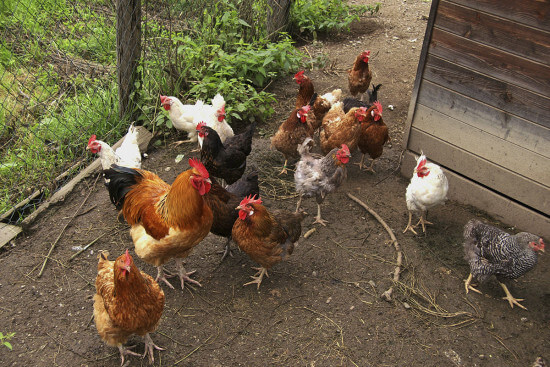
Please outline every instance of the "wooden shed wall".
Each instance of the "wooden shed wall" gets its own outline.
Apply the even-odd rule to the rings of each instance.
[[[412,176],[413,154],[423,151],[428,158],[443,166],[457,184],[456,190],[450,189],[450,198],[480,207],[514,225],[514,215],[528,215],[531,226],[544,224],[546,236],[550,236],[550,0],[525,0],[520,2],[505,0],[433,0],[431,13],[410,108],[405,140],[409,151],[402,169],[403,175]],[[472,194],[474,187],[477,192],[489,193],[493,200],[476,204],[481,196]]]

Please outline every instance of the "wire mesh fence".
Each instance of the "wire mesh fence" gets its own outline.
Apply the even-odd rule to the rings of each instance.
[[[200,37],[206,43],[232,43],[236,39],[250,39],[266,25],[258,21],[258,13],[266,14],[266,3],[277,4],[278,11],[289,5],[291,1],[265,0],[186,1],[177,0],[25,0],[1,0],[0,5],[0,221],[17,223],[94,158],[85,149],[91,133],[109,144],[115,143],[126,131],[131,120],[154,130],[165,117],[158,102],[158,93],[168,91],[173,95],[184,95],[201,75],[190,71],[187,58],[196,58],[207,69],[208,52],[220,52],[216,49],[205,50],[193,48],[193,38]],[[237,13],[240,23],[247,25],[240,30],[226,29],[222,39],[211,29],[222,25],[228,9]],[[281,27],[272,16],[267,28],[275,30]]]

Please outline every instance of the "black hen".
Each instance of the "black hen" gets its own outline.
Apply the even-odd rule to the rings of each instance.
[[[516,279],[531,270],[537,264],[537,256],[536,251],[544,251],[544,242],[539,236],[526,232],[522,232],[515,235],[511,235],[497,228],[473,219],[464,226],[464,246],[465,258],[470,266],[470,275],[465,282],[466,292],[472,290],[481,293],[470,285],[472,278],[482,283],[488,279],[494,274],[506,294],[505,299],[509,301],[511,308],[514,304],[525,309],[520,303],[521,299],[515,299],[510,293],[507,287],[503,282],[508,279]]]
[[[222,143],[220,138],[216,131],[202,123],[197,125],[197,130],[200,136],[204,138],[201,150],[201,160],[208,171],[213,176],[223,179],[227,184],[231,184],[237,181],[243,174],[246,168],[246,157],[251,153],[252,138],[255,127],[255,123],[252,124],[242,133],[226,139],[225,143]]]
[[[351,108],[358,107],[365,107],[368,109],[374,102],[379,100],[378,95],[378,91],[383,84],[377,84],[379,85],[372,84],[372,89],[367,90],[368,98],[369,96],[368,102],[364,102],[352,97],[345,98],[343,101],[343,109],[346,114]]]
[[[238,216],[238,211],[235,209],[244,197],[251,195],[259,195],[258,175],[256,171],[252,171],[225,189],[213,179],[210,191],[204,195],[205,201],[212,211],[213,215],[213,222],[210,231],[213,234],[227,238],[223,255],[221,260],[223,261],[227,255],[231,253],[230,247],[232,228]]]

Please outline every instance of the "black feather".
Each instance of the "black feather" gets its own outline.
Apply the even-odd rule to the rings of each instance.
[[[111,168],[103,171],[106,179],[109,180],[108,185],[109,196],[111,201],[119,211],[121,209],[124,203],[125,195],[130,191],[131,187],[137,183],[137,177],[142,175],[140,172],[134,169],[112,164]]]

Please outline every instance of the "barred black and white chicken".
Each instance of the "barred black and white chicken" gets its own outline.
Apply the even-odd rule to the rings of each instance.
[[[465,281],[466,294],[470,290],[482,294],[470,284],[474,278],[482,284],[494,274],[507,296],[502,298],[507,300],[512,308],[516,305],[526,310],[519,302],[524,299],[517,299],[513,297],[503,281],[518,278],[534,268],[537,262],[537,251],[544,251],[545,245],[542,238],[534,234],[522,232],[512,235],[500,229],[481,222],[472,218],[465,226],[463,234],[465,240],[464,245],[465,258],[470,266],[470,275]]]

